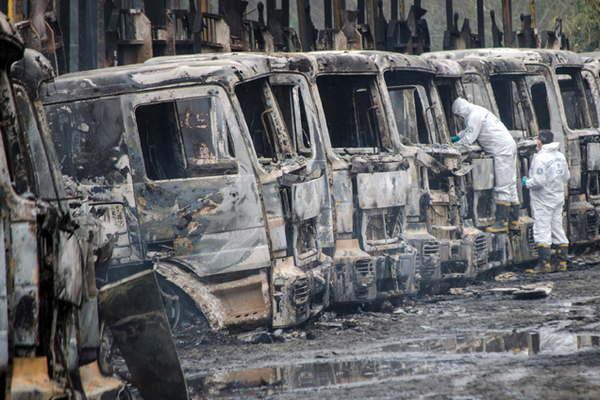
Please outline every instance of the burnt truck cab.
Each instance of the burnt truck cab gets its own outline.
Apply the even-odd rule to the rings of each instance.
[[[598,183],[600,171],[600,132],[597,121],[593,120],[593,98],[587,96],[583,71],[583,58],[573,52],[556,50],[512,50],[509,55],[523,61],[531,75],[526,77],[535,112],[536,119],[539,129],[551,129],[555,134],[568,161],[571,174],[567,204],[567,217],[569,238],[573,245],[592,245],[599,237],[599,213],[600,187]]]
[[[115,398],[124,385],[119,379],[103,375],[97,357],[100,344],[100,330],[94,273],[101,236],[93,219],[83,210],[71,209],[66,200],[66,193],[47,129],[36,95],[38,82],[52,77],[53,72],[49,62],[38,53],[23,48],[22,42],[4,15],[0,13],[0,90],[2,97],[0,112],[0,170],[2,222],[0,232],[3,249],[0,261],[0,388],[3,398],[45,398],[99,396]]]
[[[420,204],[407,215],[407,238],[412,245],[420,249],[427,244],[417,240],[411,240],[411,232],[417,237],[420,230],[424,229],[439,241],[440,269],[428,278],[435,281],[454,278],[473,277],[488,269],[488,254],[489,236],[472,225],[464,224],[461,212],[461,206],[466,200],[460,187],[464,175],[471,169],[463,164],[460,151],[451,146],[440,100],[434,86],[435,70],[429,62],[419,57],[394,53],[376,52],[362,52],[364,56],[372,59],[378,65],[384,104],[392,126],[397,132],[404,144],[417,147],[433,159],[418,168],[418,189],[428,194],[428,202],[422,202],[423,198],[413,198],[413,204]]]
[[[46,112],[61,159],[63,172],[88,188],[85,194],[104,209],[105,225],[113,227],[122,255],[109,267],[117,271],[133,257],[154,260],[158,273],[163,276],[169,296],[185,295],[196,310],[201,312],[213,329],[242,329],[259,325],[286,327],[303,322],[327,305],[330,260],[322,250],[327,241],[327,190],[325,170],[319,158],[313,131],[290,137],[269,81],[269,67],[265,60],[188,63],[182,62],[127,66],[66,75],[43,87]]]
[[[416,183],[414,156],[417,149],[410,149],[400,143],[399,139],[389,127],[379,87],[377,67],[373,62],[352,52],[335,52],[331,51],[281,55],[287,62],[287,68],[302,72],[310,81],[320,118],[328,160],[332,171],[332,191],[336,224],[336,252],[334,258],[336,266],[333,278],[333,292],[337,294],[337,302],[354,302],[394,297],[416,291],[415,272],[415,258],[422,258],[428,270],[437,270],[439,261],[437,241],[425,231],[422,235],[434,244],[427,257],[417,253],[407,239],[406,219],[410,206],[410,190]]]
[[[464,224],[484,232],[495,221],[494,194],[494,162],[493,157],[483,151],[478,143],[471,145],[451,145],[460,152],[464,170],[469,169],[461,178],[456,177],[458,190],[464,193],[460,211]],[[470,98],[463,82],[465,72],[461,65],[450,57],[444,56],[440,57],[441,54],[455,52],[436,52],[423,55],[435,70],[435,76],[433,81],[434,95],[441,105],[433,110],[439,114],[437,118],[445,122],[438,125],[447,130],[446,136],[450,137],[464,128],[464,121],[452,113],[452,104],[457,97]],[[510,246],[508,235],[503,233],[495,234],[486,233],[488,240],[487,245],[488,269],[503,266],[508,263]],[[489,109],[493,109],[490,102],[485,107]],[[489,97],[483,97],[488,101]]]
[[[592,122],[592,126],[596,127],[600,126],[600,52],[594,53],[585,53],[580,55],[585,58],[585,63],[582,70],[583,84],[585,92],[585,96],[590,105],[590,114]],[[599,208],[600,198],[596,194],[600,185],[600,175],[596,174],[589,174],[587,179],[586,190],[589,194],[589,201],[595,206],[598,217],[600,218],[600,206]],[[594,170],[600,169],[600,166],[594,166]]]
[[[593,185],[594,179],[597,173],[594,159],[600,156],[595,149],[600,138],[599,133],[592,120],[590,102],[585,93],[584,79],[582,78],[583,60],[580,56],[572,52],[556,50],[520,49],[481,49],[450,52],[440,52],[439,55],[451,58],[463,58],[470,56],[503,58],[508,57],[524,64],[528,73],[525,77],[528,93],[532,103],[538,129],[549,129],[554,132],[556,140],[560,142],[569,164],[571,176],[569,183],[569,196],[567,202],[567,218],[570,242],[575,245],[585,245],[593,243],[598,237],[598,213],[593,203],[599,189]]]
[[[600,52],[592,52],[590,53],[583,53],[579,54],[584,58],[584,66],[582,71],[582,75],[584,79],[584,86],[587,98],[594,104],[590,111],[591,112],[592,122],[596,124],[600,124]]]
[[[508,264],[522,264],[535,260],[537,256],[537,251],[533,237],[533,222],[529,198],[529,192],[522,187],[521,176],[528,176],[530,163],[535,151],[536,144],[535,139],[539,132],[534,109],[527,84],[527,79],[530,74],[523,62],[517,59],[506,57],[468,55],[458,61],[464,70],[463,81],[467,99],[492,111],[502,121],[509,131],[517,144],[518,152],[517,165],[518,181],[517,187],[520,201],[520,211],[517,230],[512,229],[508,235],[510,246],[508,250]]]
[[[363,249],[356,236],[350,235],[346,231],[353,228],[352,209],[339,209],[332,193],[343,188],[335,185],[336,181],[331,166],[331,151],[325,122],[321,122],[322,115],[319,111],[320,104],[317,89],[306,69],[298,68],[298,64],[312,65],[311,60],[298,55],[290,56],[286,54],[272,55],[260,55],[244,53],[217,55],[200,55],[188,56],[189,60],[232,59],[249,59],[260,57],[268,61],[272,72],[270,82],[287,125],[292,128],[301,122],[302,114],[298,113],[302,107],[306,107],[306,115],[310,115],[311,126],[298,128],[304,130],[313,129],[320,159],[323,163],[327,178],[327,194],[330,202],[327,215],[335,225],[335,235],[322,250],[333,257],[333,269],[331,279],[330,296],[333,304],[366,303],[376,303],[388,297],[401,295],[409,291],[403,285],[412,286],[409,267],[410,257],[403,259],[404,266],[386,255],[379,254],[373,255]],[[168,57],[148,61],[151,63],[170,62]]]

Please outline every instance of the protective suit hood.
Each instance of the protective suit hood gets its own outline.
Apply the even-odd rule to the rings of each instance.
[[[465,119],[476,109],[475,105],[462,98],[458,97],[453,103],[452,108],[453,113],[462,117]]]

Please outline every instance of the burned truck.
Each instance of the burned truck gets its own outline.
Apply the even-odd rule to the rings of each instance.
[[[365,252],[380,260],[374,265],[356,265],[355,270],[342,271],[343,263],[337,264],[333,278],[334,291],[343,292],[339,287],[345,278],[355,276],[373,288],[372,294],[381,298],[397,296],[416,291],[417,283],[415,279],[418,273],[439,270],[439,242],[423,228],[412,237],[422,243],[418,253],[410,243],[410,233],[407,229],[406,217],[412,213],[411,191],[417,184],[417,167],[415,161],[418,149],[402,145],[395,131],[390,129],[379,87],[377,66],[373,61],[351,52],[315,52],[304,54],[281,54],[288,68],[305,74],[310,81],[324,135],[328,160],[332,170],[332,194],[334,199],[337,242],[335,259],[342,260],[348,256]],[[338,298],[338,302],[352,302],[357,300],[356,294],[349,290],[346,298]]]
[[[352,193],[351,179],[348,175],[347,169],[353,167],[343,163],[341,158],[331,146],[330,138],[320,102],[318,89],[314,82],[313,60],[301,54],[261,56],[268,60],[273,73],[270,79],[271,86],[275,92],[289,130],[293,131],[302,118],[298,111],[304,105],[308,111],[319,119],[314,126],[307,126],[304,130],[313,129],[319,134],[317,143],[326,158],[328,168],[327,172],[334,201],[332,213],[335,227],[335,248],[329,249],[334,265],[331,280],[331,300],[333,304],[379,304],[383,299],[402,296],[415,291],[413,262],[415,254],[406,246],[407,252],[399,254],[392,250],[393,255],[388,254],[384,245],[364,236],[369,234],[360,214],[361,204],[359,197],[368,195]],[[240,54],[225,54],[220,56],[202,55],[194,55],[182,57],[164,57],[147,61],[155,64],[186,61],[205,62],[212,59],[251,59],[258,55]],[[392,168],[403,170],[406,165],[401,155],[387,158],[387,169]],[[391,184],[393,175],[384,173],[390,171],[375,171],[380,182]],[[362,192],[375,186],[367,186],[370,175],[364,174],[360,176]],[[353,168],[360,168],[365,159],[355,156]],[[405,186],[397,186],[398,193],[393,195],[403,199]],[[401,248],[402,243],[397,243],[387,247],[392,249]],[[393,243],[397,239],[388,238],[388,245]],[[372,221],[368,229],[376,229]],[[395,223],[393,219],[388,219],[386,223]],[[395,235],[400,235],[402,231],[397,231]],[[377,245],[381,251],[375,251]]]
[[[313,131],[288,131],[269,80],[269,68],[264,59],[241,62],[218,61],[197,65],[181,63],[110,68],[62,76],[42,88],[49,124],[60,156],[62,172],[81,184],[92,202],[106,207],[104,224],[114,230],[119,251],[109,269],[116,272],[132,258],[153,260],[163,280],[165,294],[175,324],[185,305],[205,318],[212,329],[241,329],[262,325],[284,327],[301,323],[327,305],[331,261],[324,251],[332,237],[328,186],[323,161],[320,157]]]
[[[520,183],[520,177],[528,174],[530,161],[535,149],[535,138],[539,131],[535,118],[533,105],[527,86],[526,79],[529,74],[525,66],[521,61],[507,57],[487,57],[469,56],[460,59],[460,65],[464,70],[462,77],[466,98],[470,101],[492,111],[505,125],[517,143],[518,151],[518,190],[520,205],[511,211],[516,214],[510,219],[518,222],[510,226],[508,254],[508,263],[521,264],[537,259],[537,252],[533,238],[533,221],[531,214],[528,191],[524,190]],[[446,106],[451,108],[451,99]]]
[[[595,52],[591,53],[585,53],[579,54],[586,60],[582,72],[584,86],[587,98],[594,104],[590,111],[591,112],[592,122],[596,124],[600,124],[600,52]]]
[[[597,121],[593,121],[593,98],[586,95],[585,81],[582,74],[583,68],[583,59],[575,53],[558,50],[485,49],[469,51],[447,52],[446,57],[463,58],[469,55],[499,57],[509,57],[525,64],[528,74],[524,77],[531,100],[538,129],[549,129],[553,131],[567,158],[571,172],[571,179],[569,183],[569,197],[567,203],[567,217],[569,236],[572,245],[585,246],[593,243],[598,239],[599,227],[597,204],[600,187],[594,184],[599,173],[596,158],[600,157],[597,144],[600,139]]]
[[[440,270],[430,278],[434,280],[468,277],[472,278],[488,269],[488,248],[491,243],[490,236],[472,225],[464,224],[462,211],[467,203],[461,187],[464,175],[470,171],[470,166],[463,165],[460,152],[450,144],[448,131],[434,83],[435,69],[425,60],[419,57],[379,52],[363,52],[362,56],[372,58],[378,66],[380,74],[379,78],[384,103],[392,128],[396,129],[404,144],[418,147],[432,159],[427,162],[422,156],[417,176],[421,190],[429,197],[426,203],[419,199],[419,208],[414,208],[408,219],[407,232],[416,231],[423,227],[439,241],[440,255]]]
[[[43,118],[37,111],[31,83],[37,79],[36,74],[51,74],[52,70],[42,57],[37,57],[28,52],[25,56],[22,42],[4,15],[0,13],[0,82],[2,101],[0,112],[0,132],[2,136],[0,156],[1,182],[2,236],[3,256],[0,262],[0,390],[3,398],[24,399],[80,397],[95,398],[117,398],[125,385],[120,379],[105,375],[98,357],[100,330],[95,272],[99,252],[103,251],[102,236],[92,217],[80,208],[72,211],[67,203],[63,182]],[[13,73],[9,76],[9,71],[14,61]]]
[[[461,210],[462,218],[468,226],[472,226],[482,231],[486,231],[495,221],[495,212],[493,196],[494,188],[494,161],[492,157],[484,152],[476,142],[472,145],[452,145],[460,152],[464,168],[469,168],[469,171],[460,178],[457,177],[459,191],[464,194]],[[447,59],[440,59],[430,56],[437,53],[428,53],[425,57],[435,70],[435,77],[433,81],[435,96],[441,105],[433,110],[440,113],[438,119],[446,122],[440,124],[443,128],[448,130],[447,136],[455,134],[464,128],[464,121],[453,114],[452,109],[453,101],[458,97],[466,97],[462,79],[464,72],[463,68],[455,61]],[[507,233],[486,233],[488,237],[488,258],[489,268],[505,266],[509,258],[509,237]]]

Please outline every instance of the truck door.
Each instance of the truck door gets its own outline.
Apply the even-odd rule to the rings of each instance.
[[[192,88],[172,89],[131,95],[123,98],[122,105],[125,117],[126,141],[130,157],[135,200],[142,237],[149,251],[170,254],[187,263],[198,276],[203,276],[265,267],[271,264],[264,217],[256,181],[245,143],[240,134],[227,94],[219,86],[203,86]]]

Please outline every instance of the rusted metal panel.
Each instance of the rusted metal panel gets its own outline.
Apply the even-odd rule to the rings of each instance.
[[[9,391],[10,400],[29,400],[33,399],[48,400],[61,397],[65,395],[65,391],[57,383],[50,379],[48,368],[48,361],[46,357],[33,357],[25,358],[15,357],[13,360],[12,370],[10,378]]]
[[[587,149],[587,169],[591,171],[600,171],[600,143],[589,143],[586,145]]]
[[[473,169],[472,168],[473,184],[473,189],[478,191],[485,190],[493,189],[494,185],[494,168],[493,164],[494,162],[492,158],[486,158],[484,159],[476,159],[472,161]]]
[[[84,365],[79,368],[79,373],[83,390],[87,399],[92,400],[102,400],[108,398],[118,398],[120,392],[124,385],[124,384],[120,379],[113,377],[109,377],[102,375],[99,366],[97,362],[93,362],[88,364]]]
[[[353,189],[350,172],[342,170],[343,171],[334,171],[333,188],[332,190],[335,203],[336,213],[336,230],[340,233],[352,233],[354,222],[353,218],[354,212],[354,201],[352,189]]]
[[[39,274],[40,270],[37,237],[37,227],[35,223],[21,222],[11,224],[11,235],[12,239],[10,253],[11,258],[15,264],[13,265],[14,289],[13,300],[15,304],[13,326],[13,339],[16,346],[33,347],[38,344],[38,332],[40,299],[39,294]]]
[[[369,174],[357,174],[357,183],[359,206],[363,209],[385,208],[405,205],[407,200],[406,195],[411,184],[410,175],[405,171],[397,171],[393,172],[381,172]]]
[[[61,245],[58,250],[58,258],[56,267],[54,269],[54,288],[56,298],[70,302],[75,305],[80,305],[82,300],[83,280],[83,270],[81,250],[76,236],[70,234],[65,232],[59,232]]]
[[[325,179],[324,177],[311,180],[312,181],[292,185],[292,201],[295,217],[299,220],[305,220],[317,217],[321,211],[324,202],[323,183]]]
[[[0,371],[3,372],[8,368],[9,356],[9,328],[8,305],[7,276],[8,269],[7,266],[7,259],[4,255],[6,254],[6,239],[5,235],[6,223],[5,218],[2,218],[0,224],[0,254],[3,255],[0,259]]]
[[[103,287],[99,294],[99,303],[102,314],[109,327],[132,376],[132,380],[145,399],[187,399],[187,387],[171,335],[156,277],[153,271],[144,271],[118,282]],[[149,351],[149,349],[160,349],[160,351]]]

